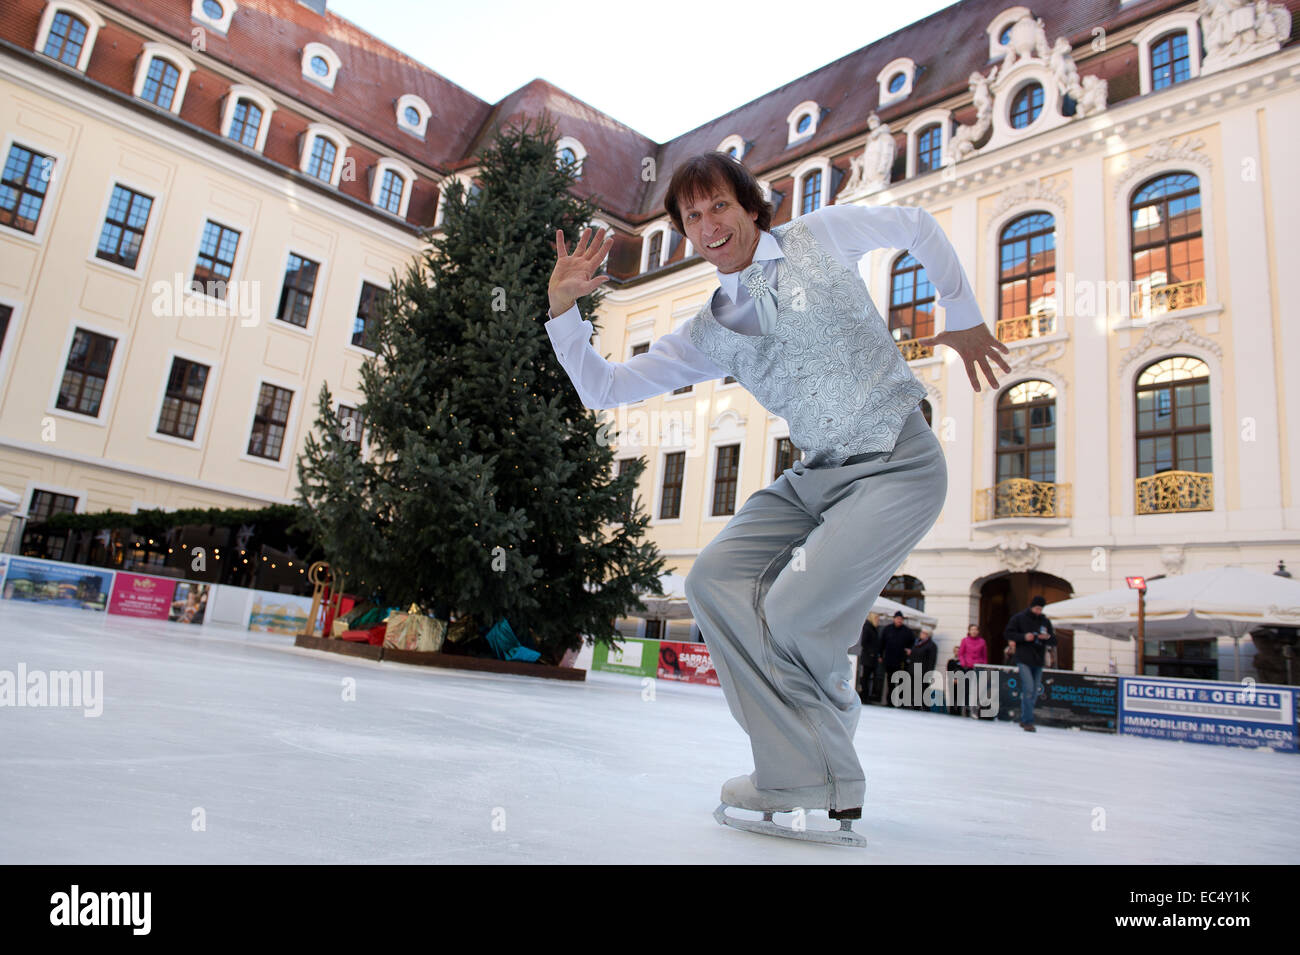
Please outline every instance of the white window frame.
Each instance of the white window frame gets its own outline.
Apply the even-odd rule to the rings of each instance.
[[[726,154],[730,148],[735,147],[737,151],[737,159],[743,162],[746,152],[746,142],[743,137],[737,134],[733,134],[728,136],[717,146],[716,151]]]
[[[147,257],[152,254],[153,239],[156,232],[155,225],[161,209],[161,200],[156,185],[145,186],[138,181],[115,173],[109,179],[95,229],[92,233],[87,261],[95,266],[107,269],[122,275],[138,279],[147,274]],[[134,269],[100,258],[97,254],[99,241],[114,191],[119,185],[152,199],[149,218]]]
[[[657,222],[646,228],[642,235],[642,245],[640,261],[640,274],[646,274],[649,270],[649,259],[650,241],[655,233],[662,233],[663,237],[661,245],[661,260],[658,268],[662,268],[666,261],[670,243],[669,224],[665,222]]]
[[[300,157],[299,171],[317,181],[324,181],[308,172],[315,141],[318,137],[327,139],[336,146],[336,158],[331,173],[330,186],[337,188],[339,184],[346,157],[346,152],[350,147],[350,143],[346,136],[336,128],[313,121],[302,135],[302,146]]]
[[[230,135],[235,110],[240,99],[248,99],[262,111],[262,117],[253,150],[260,153],[264,150],[270,127],[270,118],[276,108],[274,102],[267,96],[251,86],[236,84],[230,88],[223,100],[222,109],[221,128],[223,137],[230,141],[235,142]]]
[[[691,455],[689,447],[680,447],[668,448],[660,446],[657,457],[655,478],[653,486],[655,497],[652,503],[652,517],[649,523],[653,526],[669,526],[684,523],[689,499],[688,490],[688,475],[691,471]],[[678,518],[664,518],[661,514],[663,499],[664,481],[666,477],[666,459],[668,454],[683,453],[681,505]]]
[[[303,384],[293,384],[260,372],[255,378],[238,457],[244,461],[285,470],[296,457],[298,421],[305,392]],[[262,384],[269,384],[289,391],[291,395],[290,415],[285,424],[285,435],[277,460],[250,454],[247,449],[251,438],[252,425],[255,419],[258,400]],[[290,460],[286,461],[286,451],[290,452],[288,456]]]
[[[50,34],[54,18],[59,12],[66,12],[81,19],[87,25],[87,34],[75,68],[79,72],[85,72],[99,30],[106,22],[94,9],[76,0],[50,0],[43,11],[34,48],[35,52],[42,55]]]
[[[337,419],[342,406],[347,403],[350,408],[359,411],[364,401],[364,396],[356,398],[349,397],[345,402],[343,395],[338,395],[334,405],[334,414]],[[363,420],[359,444],[360,457],[364,460],[370,456],[372,447],[367,437],[368,433]],[[356,402],[350,405],[349,402]]]
[[[1003,30],[1017,21],[1023,16],[1032,16],[1032,12],[1028,7],[1016,6],[1004,10],[998,14],[991,20],[987,30],[989,45],[989,60],[999,59],[1006,55],[1008,48],[1000,42],[999,37]]]
[[[312,42],[305,45],[302,56],[301,65],[302,76],[308,80],[332,92],[341,68],[341,59],[330,47],[318,42]],[[329,72],[323,77],[316,74],[311,67],[311,62],[316,56],[320,56],[329,65]]]
[[[453,180],[461,182],[467,196],[473,184],[473,174],[462,172],[445,177],[439,184],[439,197],[433,227],[437,228],[442,224],[444,216],[447,185]]]
[[[561,157],[562,151],[566,148],[572,149],[576,157],[576,178],[582,178],[587,152],[582,143],[575,138],[568,136],[560,138],[556,144],[556,154],[557,162]]]
[[[37,245],[43,244],[53,218],[53,213],[47,214],[55,196],[59,181],[59,170],[66,162],[66,154],[61,151],[50,148],[24,130],[22,138],[15,137],[12,133],[6,134],[0,154],[0,169],[6,161],[11,149],[15,145],[33,152],[39,152],[53,161],[37,227],[35,233],[28,233],[7,224],[0,224],[0,236],[13,237]]]
[[[20,300],[0,295],[0,306],[5,306],[11,308],[11,313],[7,330],[3,341],[0,341],[0,381],[6,381],[12,354],[16,351],[16,346],[9,344],[15,341],[15,333],[22,330],[22,318],[25,311],[24,303]]]
[[[417,95],[408,93],[398,98],[395,109],[397,124],[399,128],[421,140],[425,138],[427,125],[432,113],[431,109],[425,100]],[[405,113],[408,107],[413,108],[419,113],[420,119],[418,124],[412,125],[406,120]]]
[[[801,208],[804,179],[812,173],[818,171],[822,172],[821,189],[821,198],[818,208],[824,208],[830,204],[831,174],[831,163],[829,157],[825,156],[810,157],[799,165],[792,174],[794,183],[793,194],[792,218],[797,218],[802,215]]]
[[[195,67],[194,63],[185,55],[169,45],[155,42],[146,42],[137,60],[136,69],[132,93],[137,99],[141,98],[150,68],[154,59],[160,59],[176,67],[180,74],[170,107],[166,108],[168,112],[178,115],[183,101],[189,78]]]
[[[1140,82],[1140,95],[1146,95],[1154,91],[1151,58],[1151,46],[1168,33],[1181,32],[1186,33],[1189,56],[1189,80],[1199,77],[1201,69],[1200,37],[1197,12],[1191,10],[1169,14],[1160,18],[1143,28],[1133,39],[1138,51]]]
[[[237,3],[233,0],[216,0],[224,10],[223,18],[217,19],[210,18],[204,9],[204,0],[193,0],[191,10],[191,19],[199,22],[215,30],[224,36],[228,32],[231,21],[237,9]]]
[[[314,337],[321,309],[323,296],[322,291],[326,284],[327,259],[314,251],[309,254],[301,245],[290,245],[285,247],[278,272],[279,277],[274,300],[263,309],[268,327],[310,337]],[[279,301],[283,293],[288,264],[288,259],[291,254],[317,262],[318,270],[306,326],[301,327],[282,320],[278,316]]]
[[[940,167],[925,172],[936,172],[942,169],[948,157],[952,123],[952,111],[945,109],[932,109],[921,114],[910,122],[905,128],[906,140],[906,167],[905,176],[909,179],[917,175],[917,137],[920,131],[932,125],[938,124],[941,132],[941,150]]]
[[[353,323],[357,315],[357,311],[364,286],[368,284],[379,288],[385,292],[392,292],[388,277],[381,277],[376,273],[371,272],[357,276],[347,315],[345,328],[346,334],[343,342],[344,348],[355,354],[363,356],[375,356],[375,352],[352,343]]]
[[[79,317],[73,317],[67,324],[63,346],[60,354],[62,361],[57,365],[48,397],[46,414],[105,428],[110,424],[115,414],[114,408],[118,382],[121,377],[125,354],[130,342],[130,331],[119,328],[113,328],[86,321]],[[95,417],[57,407],[58,396],[77,327],[115,340],[115,345],[100,404],[99,414]]]
[[[734,409],[726,409],[719,414],[710,426],[712,434],[707,455],[705,476],[706,486],[701,499],[700,523],[726,523],[732,520],[744,504],[747,496],[744,492],[745,480],[745,465],[747,445],[743,417]],[[710,514],[715,488],[717,450],[721,445],[738,444],[736,499],[733,513],[724,515],[714,515]],[[685,481],[683,481],[683,499],[685,499]]]
[[[810,138],[816,134],[821,116],[820,106],[815,102],[810,100],[800,103],[787,115],[788,135],[787,145]],[[809,131],[800,134],[797,130],[798,121],[806,115],[811,115],[811,125]]]
[[[879,98],[877,109],[883,108],[907,98],[912,93],[916,70],[914,61],[908,57],[899,57],[887,64],[877,75],[879,90],[878,94]],[[904,74],[905,80],[903,87],[897,92],[889,92],[888,83],[894,76],[900,72]]]
[[[372,205],[379,209],[379,200],[385,171],[391,171],[403,177],[404,184],[399,203],[399,209],[396,215],[402,219],[406,218],[416,174],[410,166],[400,160],[382,156],[371,170],[371,179],[370,200]],[[388,212],[387,208],[380,211]]]
[[[180,447],[201,450],[205,443],[218,386],[218,361],[174,347],[168,350],[165,369],[158,386],[155,400],[153,417],[147,434],[148,438]],[[210,368],[201,405],[199,418],[195,426],[195,436],[191,441],[158,431],[167,384],[174,361],[178,358],[204,365]]]
[[[201,213],[194,242],[185,273],[182,273],[182,299],[193,298],[203,303],[202,308],[206,309],[215,307],[227,316],[231,315],[229,287],[238,283],[242,286],[242,276],[246,268],[252,237],[252,231],[248,223],[223,211],[217,214]],[[236,258],[231,267],[231,276],[227,283],[228,295],[223,300],[204,292],[195,291],[192,285],[195,268],[208,221],[238,232],[240,237],[236,252]],[[242,290],[237,299],[238,305],[245,306],[245,302]]]
[[[14,512],[14,516],[23,519],[25,529],[30,513],[34,498],[34,493],[38,490],[73,497],[76,501],[74,513],[85,513],[87,491],[83,488],[77,488],[56,484],[39,479],[29,480],[26,486],[23,503],[21,509]],[[43,558],[34,558],[40,561]]]

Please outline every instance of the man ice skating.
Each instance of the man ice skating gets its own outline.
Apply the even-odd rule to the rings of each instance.
[[[1042,610],[1047,601],[1040,594],[1032,599],[1030,607],[1014,615],[1008,623],[1004,637],[1016,645],[1016,659],[1018,668],[1021,694],[1021,728],[1031,732],[1036,731],[1033,720],[1041,683],[1046,647],[1056,647],[1057,641],[1053,626]]]
[[[770,230],[771,210],[754,178],[741,163],[718,152],[689,158],[675,169],[663,203],[674,225],[718,272],[720,286],[683,329],[659,338],[647,352],[622,363],[607,362],[590,344],[592,328],[573,304],[608,278],[594,275],[611,243],[585,231],[570,255],[559,232],[546,331],[586,408],[607,408],[731,375],[770,412],[787,419],[791,441],[806,453],[770,485],[757,491],[698,556],[686,580],[686,595],[704,637],[731,712],[750,738],[755,770],[723,784],[722,804],[764,812],[766,822],[742,826],[791,834],[770,821],[772,812],[823,809],[842,821],[840,833],[798,833],[804,838],[864,845],[847,820],[860,817],[866,781],[852,742],[861,704],[854,690],[848,652],[860,637],[862,601],[873,601],[941,511],[947,488],[946,460],[918,405],[926,391],[903,359],[856,268],[861,256],[878,247],[907,249],[921,261],[947,312],[947,330],[921,343],[951,346],[962,358],[973,389],[980,390],[977,366],[995,388],[990,358],[1009,373],[1001,345],[986,328],[961,264],[931,215],[920,208],[828,206]],[[797,567],[789,562],[794,548],[803,548]]]

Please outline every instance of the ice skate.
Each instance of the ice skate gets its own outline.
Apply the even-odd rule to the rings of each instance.
[[[756,788],[750,776],[744,775],[729,780],[722,786],[721,803],[714,812],[714,819],[721,824],[751,832],[819,843],[860,847],[867,846],[866,838],[852,829],[851,820],[861,818],[861,808],[829,810],[829,787],[818,787],[800,790],[762,791]],[[829,819],[841,822],[838,831],[788,826],[773,821],[773,814],[801,811],[796,819],[805,822],[804,813],[822,809],[828,810]],[[729,815],[725,812],[729,806],[733,808],[762,812],[762,820],[747,819]]]

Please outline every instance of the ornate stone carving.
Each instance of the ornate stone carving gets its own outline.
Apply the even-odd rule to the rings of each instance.
[[[1202,74],[1213,73],[1277,51],[1290,34],[1291,14],[1284,6],[1262,0],[1199,0],[1198,18],[1206,52],[1201,67]]]
[[[1149,351],[1169,349],[1179,342],[1185,342],[1210,352],[1222,360],[1223,350],[1219,344],[1197,333],[1186,319],[1169,317],[1159,320],[1145,329],[1142,339],[1124,354],[1120,360],[1117,374],[1121,379],[1125,376],[1130,365]]]
[[[1019,532],[1008,532],[1002,535],[1000,542],[995,550],[995,557],[1003,567],[1012,572],[1024,572],[1034,569],[1038,564],[1040,556],[1039,548],[1025,540]]]
[[[975,124],[958,126],[950,139],[949,153],[954,162],[960,161],[975,152],[974,143],[984,136],[992,123],[993,96],[991,90],[991,85],[998,72],[999,67],[995,66],[987,78],[977,71],[970,74],[969,85],[977,112]]]
[[[1177,545],[1170,545],[1162,548],[1160,557],[1167,574],[1171,576],[1177,575],[1183,572],[1185,557],[1184,547]]]
[[[988,220],[987,230],[991,234],[994,229],[1001,225],[1002,216],[1010,210],[1029,204],[1047,204],[1053,206],[1059,213],[1065,214],[1067,202],[1063,194],[1057,190],[1055,179],[1033,179],[1018,183],[1002,193]]]
[[[873,110],[868,119],[870,132],[863,153],[850,159],[850,175],[841,192],[841,198],[855,198],[878,192],[889,185],[895,156],[896,145],[888,124],[883,124]]]
[[[1194,163],[1208,170],[1213,166],[1210,158],[1201,150],[1204,144],[1199,138],[1191,137],[1180,142],[1174,137],[1167,137],[1156,141],[1140,159],[1128,161],[1117,177],[1113,192],[1115,197],[1133,182],[1142,177],[1156,166],[1169,162]]]

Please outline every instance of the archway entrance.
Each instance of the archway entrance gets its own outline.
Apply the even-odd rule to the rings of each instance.
[[[1022,610],[1027,609],[1033,596],[1041,594],[1048,603],[1068,599],[1074,590],[1067,581],[1055,576],[1035,571],[998,574],[984,581],[980,588],[979,624],[988,648],[989,663],[1003,664],[1006,644],[1003,634],[1011,617]],[[1058,641],[1056,669],[1073,669],[1073,630],[1054,625]]]

